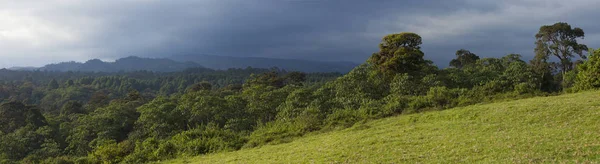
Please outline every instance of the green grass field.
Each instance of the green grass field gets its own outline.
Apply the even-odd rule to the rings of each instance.
[[[550,97],[540,97],[513,101],[456,108],[446,110],[399,116],[372,121],[343,130],[307,136],[285,144],[262,146],[264,147],[172,160],[165,163],[471,163],[475,162],[486,163],[600,163],[600,92],[594,91]]]

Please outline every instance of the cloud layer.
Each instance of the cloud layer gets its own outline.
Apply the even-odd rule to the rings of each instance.
[[[446,66],[456,50],[464,48],[484,57],[495,57],[517,52],[528,58],[532,56],[534,36],[540,26],[561,21],[583,28],[586,33],[585,43],[590,47],[600,47],[600,23],[594,21],[600,14],[600,0],[533,0],[519,1],[515,0],[499,1],[462,0],[389,1],[329,0],[322,1],[306,0],[275,0],[253,1],[231,0],[224,1],[212,0],[199,1],[193,0],[164,1],[152,0],[102,0],[92,1],[64,0],[19,0],[21,1],[0,1],[0,67],[21,66],[39,66],[49,63],[72,60],[83,61],[93,58],[110,60],[125,56],[167,57],[173,55],[205,54],[235,56],[250,56],[320,60],[338,60],[362,62],[377,50],[377,43],[385,34],[409,31],[419,33],[424,39],[423,49],[427,57],[441,66]]]

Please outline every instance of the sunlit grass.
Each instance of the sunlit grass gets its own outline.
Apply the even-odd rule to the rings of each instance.
[[[556,163],[579,163],[600,162],[600,92],[594,91],[550,97],[533,98],[507,102],[471,106],[438,111],[392,117],[357,125],[348,129],[300,138],[290,143],[275,145],[269,145],[258,148],[172,160],[165,163],[470,163],[474,162],[493,163]]]

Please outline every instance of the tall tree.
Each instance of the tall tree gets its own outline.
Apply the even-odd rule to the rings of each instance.
[[[548,62],[550,56],[541,54],[543,52],[537,51],[535,56],[531,61],[530,59],[530,64],[534,73],[536,74],[537,82],[538,80],[537,87],[538,89],[549,92],[554,90],[553,83],[554,78],[552,72],[553,68],[553,64],[552,64]]]
[[[464,49],[459,49],[461,50],[456,51],[456,59],[450,60],[452,61],[448,64],[451,66],[459,69],[465,66],[476,63],[476,61],[480,59],[480,57],[473,53],[469,51]]]
[[[418,34],[407,32],[401,33],[388,35],[384,37],[379,45],[380,51],[373,54],[369,61],[371,63],[378,67],[381,71],[389,74],[400,73],[407,73],[412,74],[419,73],[422,68],[430,62],[424,59],[424,53],[420,50],[420,46],[422,43],[422,39]]]
[[[558,58],[560,62],[558,64],[560,68],[563,75],[568,71],[573,69],[572,62],[572,58],[574,58],[576,53],[580,57],[585,59],[586,57],[583,52],[588,50],[587,46],[583,44],[579,44],[576,40],[580,38],[583,39],[584,37],[584,32],[580,27],[573,28],[567,23],[562,22],[558,22],[553,25],[545,25],[540,27],[539,31],[536,35],[536,46],[535,50],[537,59],[546,59],[550,56],[554,56]]]

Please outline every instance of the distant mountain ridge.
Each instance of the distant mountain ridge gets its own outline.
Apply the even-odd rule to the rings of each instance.
[[[11,67],[10,70],[43,71],[59,71],[64,72],[68,71],[85,72],[118,72],[122,71],[127,72],[136,71],[171,72],[182,71],[191,68],[200,67],[221,70],[232,68],[245,68],[249,67],[256,68],[271,68],[275,67],[289,71],[314,72],[334,72],[347,73],[359,64],[348,62],[327,62],[291,59],[278,59],[270,58],[248,57],[215,56],[211,55],[183,55],[181,56],[174,56],[170,58],[145,58],[133,56],[118,59],[113,62],[107,62],[97,59],[92,59],[82,63],[73,61],[50,64],[38,68],[34,67]]]
[[[183,61],[189,61],[197,63],[205,67],[215,69],[240,68],[252,67],[255,68],[269,68],[276,67],[290,71],[313,72],[335,72],[346,73],[360,64],[342,61],[337,62],[317,61],[294,59],[281,59],[273,58],[251,57],[215,56],[217,55],[178,55],[169,57],[171,59],[182,62]]]
[[[46,71],[61,71],[63,72],[68,71],[91,72],[114,72],[125,71],[123,72],[139,71],[146,70],[144,71],[163,72],[170,72],[181,71],[189,68],[198,67],[203,67],[197,63],[189,62],[177,62],[173,60],[169,59],[161,58],[144,58],[133,56],[128,56],[130,57],[121,58],[113,62],[107,62],[96,59],[89,60],[83,63],[79,62],[69,61],[71,62],[63,62],[55,64],[49,64],[45,66],[35,69],[35,70]]]
[[[38,67],[22,67],[17,66],[8,68],[6,69],[10,70],[18,70],[29,71],[33,71],[38,69]]]

